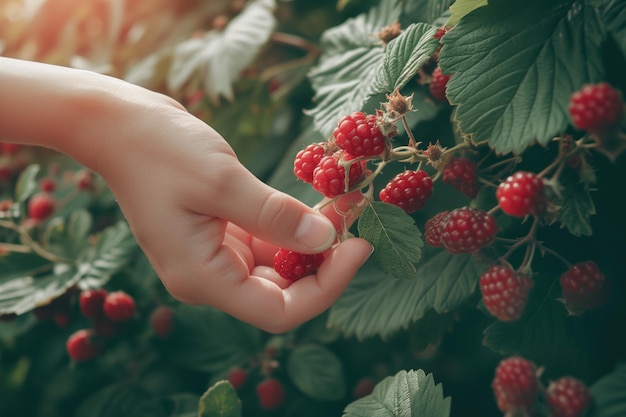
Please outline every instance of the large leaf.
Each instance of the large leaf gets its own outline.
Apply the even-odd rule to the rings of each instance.
[[[404,0],[404,13],[415,22],[420,22],[433,23],[448,11],[451,0]]]
[[[21,172],[16,183],[14,192],[15,196],[15,200],[18,202],[23,202],[25,201],[38,190],[38,186],[37,177],[40,171],[40,166],[35,164],[29,166]]]
[[[623,55],[626,56],[626,2],[619,0],[605,0],[599,7],[601,18],[605,26],[619,46]]]
[[[487,5],[487,0],[456,0],[450,7],[451,15],[447,23],[448,26],[453,26],[457,24],[463,17],[474,10]]]
[[[498,153],[521,152],[534,141],[545,144],[568,125],[567,107],[570,95],[585,83],[600,81],[603,77],[600,43],[602,37],[594,10],[580,1],[541,0],[518,2],[495,0],[464,17],[444,38],[445,44],[440,54],[440,65],[444,73],[453,75],[447,86],[447,95],[451,102],[458,105],[455,116],[462,132],[476,141],[487,140]]]
[[[103,388],[86,398],[76,411],[74,417],[114,417],[123,416],[146,417],[156,417],[165,416],[164,410],[158,401],[153,401],[144,393],[133,386],[122,384],[114,384]]]
[[[593,232],[590,221],[590,217],[596,213],[595,205],[591,196],[587,185],[581,182],[575,184],[571,184],[562,191],[562,198],[559,203],[561,207],[558,214],[561,225],[566,228],[571,233],[576,236],[591,236]]]
[[[451,399],[443,396],[443,388],[441,384],[435,384],[432,374],[427,375],[421,370],[399,371],[395,376],[386,378],[376,385],[372,393],[348,405],[344,411],[343,417],[438,417],[446,417],[450,415]]]
[[[618,417],[626,415],[626,363],[620,363],[615,370],[615,371],[605,376],[596,382],[590,387],[590,391],[594,400],[594,404],[588,417]]]
[[[227,381],[218,381],[205,392],[200,399],[199,403],[198,412],[198,417],[241,417],[242,413],[242,403],[232,385]]]
[[[319,401],[335,401],[340,400],[346,395],[346,382],[342,364],[339,358],[329,350],[322,346],[313,344],[309,344],[296,347],[291,352],[287,361],[287,371],[291,379],[298,389],[308,396]]]
[[[415,271],[415,264],[420,260],[423,243],[421,239],[421,233],[415,224],[413,219],[397,206],[381,202],[374,202],[367,206],[359,218],[358,225],[359,236],[369,241],[374,248],[372,259],[380,270],[396,278],[410,278]]]
[[[361,339],[378,335],[385,338],[408,326],[412,322],[419,320],[430,310],[440,313],[445,313],[456,309],[465,303],[474,293],[479,277],[485,268],[472,255],[453,255],[441,250],[425,247],[423,251],[423,261],[418,264],[414,277],[409,280],[390,279],[374,268],[365,265],[336,303],[330,308],[329,325],[341,331],[347,336],[355,336]]]

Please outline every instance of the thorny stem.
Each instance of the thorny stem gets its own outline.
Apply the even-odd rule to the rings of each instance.
[[[25,243],[26,247],[28,247],[35,253],[43,258],[52,262],[71,263],[72,261],[68,259],[58,256],[44,249],[41,245],[34,241],[26,229],[20,225],[11,222],[0,220],[0,226],[14,231],[18,233],[21,239]]]
[[[539,218],[535,215],[533,223],[527,235],[520,239],[515,243],[513,244],[502,258],[507,259],[511,256],[513,252],[523,245],[529,243],[534,243],[536,231],[538,227],[539,223]],[[534,247],[534,244],[530,245]]]
[[[417,143],[411,130],[406,119],[406,117],[404,114],[401,116],[401,120],[404,128],[409,138],[409,141],[408,146],[413,148],[417,148]]]
[[[519,268],[518,267],[518,271],[522,273],[527,274],[530,272],[532,262],[536,248],[536,244],[529,244],[527,247],[525,255],[523,260]]]

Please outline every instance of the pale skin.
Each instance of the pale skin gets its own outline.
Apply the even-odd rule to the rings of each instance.
[[[372,252],[370,244],[361,238],[348,238],[338,244],[336,228],[341,218],[331,203],[320,212],[260,181],[240,163],[230,146],[215,130],[189,113],[173,99],[115,78],[75,69],[0,57],[0,141],[42,146],[62,152],[101,175],[112,190],[138,242],[171,295],[182,303],[213,306],[268,332],[283,333],[323,312],[337,299]],[[326,258],[316,274],[290,284],[274,271],[272,259],[278,246],[305,253],[326,252]],[[341,203],[344,210],[361,198],[358,194],[347,195]]]

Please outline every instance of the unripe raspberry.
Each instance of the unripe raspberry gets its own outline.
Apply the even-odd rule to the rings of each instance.
[[[441,102],[448,102],[446,95],[446,86],[452,75],[444,75],[441,71],[439,65],[433,72],[431,81],[429,86],[429,90],[433,98]]]
[[[381,201],[400,207],[407,213],[412,213],[424,207],[427,201],[432,196],[433,183],[431,178],[425,171],[421,170],[414,171],[410,170],[406,170],[397,175],[380,191],[379,196]]]
[[[301,180],[307,183],[312,183],[314,170],[318,165],[320,161],[327,153],[328,146],[323,143],[313,143],[297,153],[294,163],[294,175]]]
[[[386,146],[385,138],[377,125],[375,115],[366,115],[361,112],[356,112],[344,117],[339,122],[333,133],[334,140],[339,147],[355,157],[380,155],[385,150]]]
[[[103,307],[105,315],[110,319],[117,322],[128,321],[134,316],[135,310],[135,300],[129,295],[122,291],[117,291],[108,294],[105,299]]]
[[[551,417],[582,417],[592,402],[592,397],[586,386],[580,380],[570,377],[563,377],[550,383],[547,390],[546,400]]]
[[[615,89],[605,82],[595,84],[587,84],[580,90],[572,94],[570,100],[568,109],[574,125],[576,128],[593,133],[602,133],[608,131],[619,123],[624,111],[624,105],[620,91]]]
[[[295,281],[305,276],[314,274],[324,260],[324,255],[319,253],[315,254],[304,254],[282,248],[280,248],[276,253],[274,257],[274,267],[281,277],[291,281]]]
[[[41,221],[46,219],[52,215],[55,209],[55,201],[51,194],[42,192],[36,194],[31,197],[28,203],[28,217],[35,220]]]
[[[348,180],[346,184],[346,171],[343,164],[354,159],[355,157],[342,151],[336,151],[333,155],[329,155],[322,158],[313,173],[313,180],[312,185],[315,190],[327,197],[332,198],[347,193],[346,185],[348,189],[357,184],[361,178],[363,171],[363,167],[361,162],[354,162],[350,164]]]
[[[88,329],[83,329],[75,332],[68,339],[66,345],[66,349],[70,358],[77,362],[83,362],[92,359],[98,355],[99,349],[92,341],[93,332]]]
[[[610,294],[609,290],[609,286],[604,274],[594,261],[585,261],[574,265],[560,276],[560,283],[566,307],[572,314],[580,314],[585,311],[599,308],[608,302]]]
[[[441,224],[445,221],[450,211],[444,211],[437,214],[428,220],[426,222],[424,226],[424,237],[426,241],[430,246],[435,247],[442,247],[441,236]]]
[[[174,325],[174,309],[168,306],[161,305],[156,307],[153,311],[150,316],[150,321],[152,330],[155,335],[161,338],[165,338],[170,335],[173,329]]]
[[[474,199],[478,193],[478,179],[476,165],[473,161],[464,157],[459,157],[453,159],[447,163],[443,171],[443,176],[442,181],[450,185],[461,192],[468,197]]]
[[[537,400],[539,388],[539,384],[537,374],[537,370],[535,364],[521,357],[514,356],[502,360],[496,368],[495,375],[492,386],[497,402],[498,408],[503,412],[513,415],[521,415],[532,408]]]
[[[456,254],[476,252],[492,243],[498,231],[495,218],[488,213],[482,210],[469,207],[461,207],[450,212],[441,225],[441,241],[444,247],[451,253]]]
[[[533,281],[527,276],[516,272],[508,266],[494,265],[489,268],[480,278],[479,283],[483,302],[486,309],[499,320],[506,322],[518,320],[521,317],[525,310],[530,290],[533,286]]]
[[[105,299],[108,293],[103,289],[91,289],[82,291],[79,298],[79,307],[82,314],[85,318],[95,319],[100,317],[104,314],[103,307]]]
[[[241,368],[234,368],[229,371],[227,379],[230,383],[236,390],[240,390],[244,386],[247,381],[248,376],[248,372]]]
[[[544,194],[544,185],[542,179],[532,172],[518,171],[499,184],[496,194],[500,208],[507,214],[517,217],[523,217],[529,215],[544,215],[546,208],[546,197]]]
[[[285,390],[283,384],[278,380],[274,378],[269,378],[259,383],[256,387],[256,392],[261,408],[268,410],[272,410],[281,406],[285,400]]]

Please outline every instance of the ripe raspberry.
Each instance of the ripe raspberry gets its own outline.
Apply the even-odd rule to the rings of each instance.
[[[401,208],[407,213],[412,213],[424,207],[427,201],[432,196],[433,183],[431,178],[425,171],[421,170],[414,171],[410,170],[405,170],[393,178],[379,194],[380,200],[387,203],[395,205]]]
[[[483,302],[487,310],[500,321],[508,322],[518,320],[524,312],[528,299],[529,292],[533,286],[533,281],[527,276],[516,272],[511,268],[507,266],[493,265],[480,278],[480,288]]]
[[[98,347],[92,343],[93,332],[88,329],[81,329],[69,336],[66,345],[66,349],[70,358],[77,362],[86,361],[95,357],[98,355],[99,351]]]
[[[431,81],[429,86],[429,90],[433,98],[441,102],[448,102],[446,95],[446,87],[448,82],[452,75],[444,75],[441,71],[440,67],[437,67],[433,72]]]
[[[494,380],[492,382],[492,386],[498,407],[502,412],[515,414],[517,410],[527,410],[531,408],[537,400],[539,385],[536,368],[535,364],[521,357],[514,356],[502,360],[496,368]]]
[[[596,309],[604,305],[609,300],[609,287],[604,274],[594,261],[586,261],[574,265],[560,276],[560,283],[566,307],[572,314],[579,314],[587,310]]]
[[[174,309],[168,306],[161,305],[156,307],[152,312],[150,316],[150,321],[152,330],[155,335],[161,338],[165,338],[170,335],[173,329],[174,325]]]
[[[259,383],[256,387],[256,393],[261,407],[266,410],[272,410],[277,408],[283,404],[285,400],[285,392],[283,384],[278,380],[274,378],[269,378]]]
[[[318,165],[320,161],[326,154],[326,146],[322,143],[313,143],[297,153],[294,163],[294,174],[301,180],[307,183],[312,183],[313,179],[313,171]]]
[[[347,193],[345,179],[346,174],[345,169],[342,163],[353,159],[355,157],[342,151],[336,151],[333,155],[329,155],[322,158],[313,172],[313,179],[312,184],[313,188],[325,196],[331,198]],[[348,189],[358,183],[362,175],[363,167],[360,162],[351,163],[349,168]]]
[[[54,191],[56,188],[56,184],[54,180],[50,178],[43,178],[40,182],[40,189],[41,191],[50,193]]]
[[[241,368],[234,368],[230,370],[227,378],[231,385],[237,390],[241,389],[247,381],[248,376],[248,372]]]
[[[444,247],[451,253],[455,254],[468,253],[472,253],[487,246],[494,240],[498,230],[496,223],[495,218],[488,213],[482,210],[469,207],[461,207],[450,212],[441,225],[441,241]]]
[[[358,381],[354,388],[353,387],[352,395],[355,400],[366,396],[370,394],[373,390],[376,384],[375,380],[370,377],[364,377]]]
[[[435,39],[441,40],[441,39],[447,32],[450,28],[448,27],[439,27],[434,36]]]
[[[428,220],[426,222],[424,226],[424,237],[427,243],[431,246],[436,247],[442,247],[441,236],[441,225],[446,219],[450,211],[444,211],[437,214]]]
[[[103,314],[103,307],[104,301],[107,295],[107,291],[103,289],[95,289],[91,290],[85,290],[81,292],[79,299],[79,307],[81,312],[83,316],[87,318],[94,319],[101,317]]]
[[[85,169],[83,169],[76,172],[74,177],[74,181],[76,186],[79,190],[84,191],[91,189],[93,185],[94,176],[93,172]]]
[[[350,115],[343,117],[339,122],[333,133],[334,141],[340,148],[357,157],[364,156],[372,156],[379,155],[385,150],[386,146],[385,138],[377,125],[375,115],[366,115],[361,112],[355,112]]]
[[[1,142],[0,145],[0,154],[14,155],[15,154],[21,149],[21,145],[13,143]]]
[[[563,377],[550,383],[547,390],[546,400],[550,413],[550,417],[581,417],[585,412],[591,403],[592,399],[591,395],[586,386],[580,381],[571,377]]]
[[[28,203],[28,217],[37,220],[41,221],[46,219],[51,216],[55,209],[55,201],[52,195],[44,192],[41,192],[36,194],[31,197]]]
[[[568,109],[574,125],[578,129],[587,131],[593,133],[601,133],[606,131],[618,124],[623,114],[624,106],[620,92],[606,83],[602,82],[597,84],[588,84],[571,95]]]
[[[500,207],[505,213],[515,217],[523,217],[529,215],[541,215],[545,213],[546,207],[546,198],[544,194],[544,185],[542,179],[533,173],[524,171],[518,171],[509,177],[499,185],[496,192],[496,196]]]
[[[282,248],[280,248],[276,253],[274,257],[274,267],[281,277],[291,281],[295,281],[305,276],[315,273],[325,258],[323,254],[303,254]]]
[[[460,158],[455,158],[446,164],[443,171],[443,182],[449,184],[453,187],[461,192],[468,197],[474,199],[478,193],[478,178],[476,168],[476,164],[471,160],[464,157],[458,157]]]
[[[117,291],[108,294],[105,299],[103,307],[105,315],[110,319],[119,322],[131,320],[135,312],[135,300],[129,295],[122,291]]]

